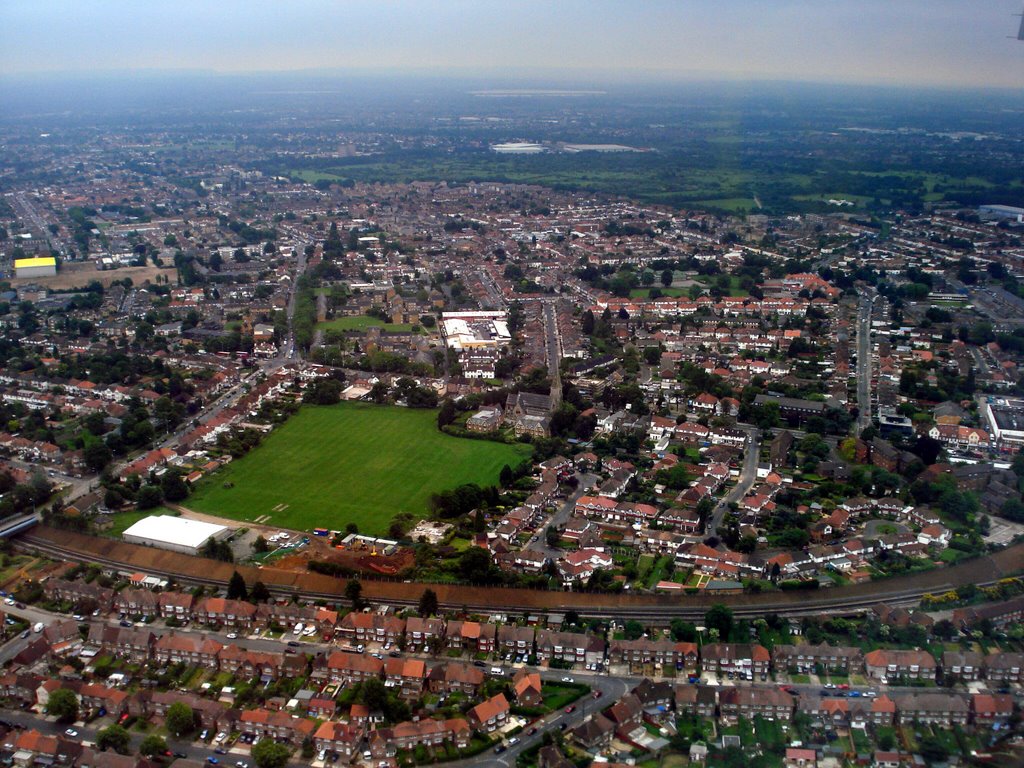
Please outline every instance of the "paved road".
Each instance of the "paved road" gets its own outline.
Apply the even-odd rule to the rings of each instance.
[[[707,524],[706,529],[709,536],[717,535],[717,531],[729,509],[729,504],[738,502],[745,497],[756,481],[756,473],[759,462],[760,448],[759,431],[755,426],[736,424],[737,428],[746,430],[748,434],[747,441],[744,448],[744,462],[736,486],[718,502]]]
[[[75,738],[64,735],[68,725],[58,724],[54,720],[35,713],[9,709],[0,709],[0,719],[29,728],[33,728],[45,735],[60,736],[73,741],[90,744],[95,744],[98,731],[112,724],[112,719],[108,717],[101,718],[90,724],[79,722],[71,726],[79,734]],[[251,766],[254,764],[247,751],[230,752],[226,755],[216,755],[213,745],[168,737],[167,741],[168,747],[172,752],[181,752],[188,758],[204,763],[208,758],[216,758],[222,766],[233,768],[240,759]],[[145,735],[131,730],[130,754],[137,754]],[[293,766],[305,765],[305,763],[294,761],[289,764]]]
[[[871,425],[872,421],[871,392],[870,388],[871,374],[871,342],[870,337],[873,296],[863,295],[860,301],[857,323],[857,402],[859,411],[858,422],[858,433]]]
[[[575,505],[579,498],[588,493],[599,479],[597,475],[586,473],[578,473],[576,476],[579,481],[579,487],[565,501],[540,530],[537,535],[539,540],[529,548],[543,553],[552,560],[556,560],[565,554],[564,550],[548,546],[545,537],[546,528],[551,526],[559,528],[565,525],[573,514]]]

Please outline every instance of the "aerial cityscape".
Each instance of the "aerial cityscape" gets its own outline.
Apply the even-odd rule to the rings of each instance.
[[[71,5],[47,1],[0,8],[0,765],[69,768],[263,768],[353,766],[909,768],[1024,764],[1024,61],[1012,1],[967,13],[961,3],[777,4],[647,3],[629,15],[616,3],[524,4],[529,33],[499,5],[296,1],[293,8],[256,2]]]

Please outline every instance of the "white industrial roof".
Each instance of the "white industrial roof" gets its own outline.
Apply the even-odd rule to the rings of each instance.
[[[124,536],[132,536],[184,546],[199,547],[209,538],[226,530],[226,526],[219,525],[167,515],[155,515],[141,519],[124,531]]]

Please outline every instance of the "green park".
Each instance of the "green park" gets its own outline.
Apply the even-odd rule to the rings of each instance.
[[[437,411],[360,403],[342,403],[330,406],[307,406],[266,438],[261,446],[200,482],[186,504],[197,511],[243,521],[304,530],[320,527],[341,531],[354,522],[362,533],[385,535],[392,519],[403,511],[419,519],[427,514],[430,495],[468,483],[483,485],[496,484],[503,465],[516,466],[531,453],[529,446],[452,437],[437,430]]]

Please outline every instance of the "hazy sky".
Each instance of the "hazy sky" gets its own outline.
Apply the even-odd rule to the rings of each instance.
[[[87,0],[0,0],[0,73],[150,69],[211,69],[225,72],[337,68],[392,72],[557,76],[567,80],[600,79],[732,77],[882,83],[893,85],[956,85],[1024,86],[1024,43],[1006,37],[1016,33],[1022,0],[519,0]]]

